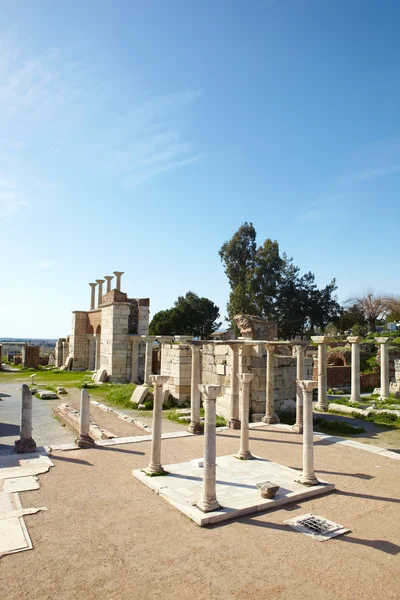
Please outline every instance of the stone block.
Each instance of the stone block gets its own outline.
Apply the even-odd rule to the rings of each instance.
[[[256,486],[260,491],[263,498],[274,498],[280,487],[280,486],[269,481],[266,481],[261,483],[257,483]]]
[[[58,395],[55,393],[51,391],[46,391],[46,390],[38,393],[40,399],[58,399]]]
[[[143,404],[144,401],[149,393],[149,388],[145,386],[137,386],[134,391],[131,397],[131,402],[139,404]]]

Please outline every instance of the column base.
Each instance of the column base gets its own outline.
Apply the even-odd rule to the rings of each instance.
[[[222,508],[220,504],[218,502],[216,498],[214,499],[204,499],[202,498],[196,505],[201,511],[206,513],[209,512],[221,509]]]
[[[241,422],[239,419],[233,418],[229,420],[228,425],[230,429],[236,430],[240,430],[241,428]]]
[[[254,459],[254,457],[250,452],[240,452],[236,455],[234,455],[234,457],[240,460],[249,460]]]
[[[315,477],[305,477],[301,476],[301,477],[297,482],[301,484],[309,487],[317,485],[320,483],[318,479],[314,476]]]
[[[91,448],[95,446],[95,442],[93,438],[89,435],[87,434],[83,434],[78,437],[75,441],[76,445],[80,447],[81,448]]]
[[[205,434],[204,433],[204,429],[199,422],[194,422],[193,420],[189,425],[187,429],[190,433],[197,435]]]
[[[294,424],[291,428],[292,431],[298,433],[303,433],[303,425]]]
[[[15,442],[15,448],[14,448],[16,453],[28,453],[36,451],[36,442],[32,439],[34,438],[28,438],[24,439],[22,438],[16,441]]]
[[[141,470],[147,475],[153,477],[160,476],[164,476],[168,474],[163,468],[162,465],[150,465],[146,468]]]
[[[267,424],[277,424],[280,422],[278,417],[276,413],[271,414],[273,415],[266,415],[262,417],[262,422],[263,422]]]
[[[324,412],[328,411],[328,403],[324,404],[317,402],[316,406],[315,408],[320,411],[324,411]]]

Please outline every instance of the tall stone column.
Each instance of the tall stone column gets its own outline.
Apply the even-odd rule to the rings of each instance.
[[[103,285],[104,281],[103,279],[99,279],[95,281],[98,283],[98,305],[99,307],[102,303],[103,289]]]
[[[317,385],[317,381],[303,380],[298,382],[302,390],[303,394],[304,419],[303,442],[303,471],[299,482],[305,485],[310,486],[317,485],[319,482],[315,475],[314,470],[313,432],[313,406],[312,402],[313,390]]]
[[[15,452],[20,453],[25,453],[34,452],[36,449],[36,444],[32,437],[32,395],[27,384],[22,384],[22,391],[21,414],[20,435],[20,439],[15,442]]]
[[[139,343],[140,339],[135,339],[133,340],[132,341],[132,349],[131,370],[131,383],[135,383],[137,382],[138,372],[138,365]]]
[[[328,410],[327,385],[327,355],[326,344],[332,339],[327,336],[311,336],[311,340],[318,344],[318,396],[317,409],[324,411]]]
[[[266,388],[266,411],[265,415],[262,419],[262,421],[268,424],[272,424],[279,423],[279,419],[277,415],[274,411],[274,353],[276,345],[268,343],[267,345],[266,343],[267,355]]]
[[[296,423],[292,426],[292,430],[299,433],[303,433],[303,393],[299,381],[304,379],[305,369],[304,365],[305,351],[305,345],[296,344],[294,347],[296,355]]]
[[[216,497],[216,400],[221,386],[215,385],[203,384],[199,386],[200,391],[203,395],[203,404],[205,411],[204,436],[204,455],[203,478],[202,496],[197,505],[200,510],[207,512],[217,510],[221,508]]]
[[[386,399],[390,397],[389,374],[389,357],[388,342],[390,338],[386,337],[380,337],[375,339],[380,345],[380,369],[381,391],[380,400]]]
[[[79,435],[75,442],[79,447],[84,448],[88,448],[92,447],[96,444],[93,439],[89,434],[90,428],[90,395],[86,389],[82,389],[81,393],[80,414],[80,422]]]
[[[152,366],[152,357],[153,343],[157,336],[145,336],[146,343],[145,358],[145,366],[144,379],[144,383],[151,386]]]
[[[94,310],[95,308],[95,289],[97,285],[97,283],[89,283],[89,285],[91,288],[91,297],[90,310]]]
[[[199,388],[201,376],[200,355],[200,344],[194,344],[190,344],[192,353],[191,384],[191,419],[188,431],[194,434],[203,434],[203,429],[200,423],[200,392]]]
[[[249,407],[250,385],[253,378],[253,374],[247,373],[242,373],[237,375],[238,379],[241,383],[240,406],[241,431],[240,440],[240,449],[237,458],[244,460],[252,459],[253,457],[249,449]]]
[[[360,336],[350,336],[346,338],[351,344],[351,393],[350,402],[360,402],[360,350],[359,345],[363,338]]]
[[[162,422],[163,387],[169,377],[161,375],[154,375],[152,379],[154,390],[153,420],[152,425],[152,437],[150,458],[150,462],[148,466],[145,470],[146,473],[154,475],[161,475],[166,474],[161,463],[161,444]]]
[[[107,283],[106,292],[107,293],[111,291],[111,282],[114,277],[115,276],[104,276],[104,280],[105,279]]]
[[[125,272],[120,272],[114,271],[116,272],[113,272],[116,277],[116,289],[119,291],[121,291],[121,278],[124,273]]]
[[[231,349],[232,353],[231,378],[231,392],[230,413],[230,417],[228,425],[232,429],[238,430],[241,426],[239,414],[239,380],[238,376],[239,372],[239,352],[241,345],[233,343],[232,344],[228,344]]]

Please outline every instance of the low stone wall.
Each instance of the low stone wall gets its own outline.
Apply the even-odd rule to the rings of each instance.
[[[345,387],[351,385],[351,366],[345,366],[327,365],[327,384],[328,388],[337,387]]]
[[[166,386],[174,398],[181,402],[189,400],[191,391],[191,350],[189,345],[163,343],[161,354],[161,374],[170,376]],[[228,344],[219,344],[207,343],[202,346],[201,353],[200,379],[202,383],[221,385],[221,396],[227,396],[231,394],[232,351]],[[258,414],[265,414],[266,406],[266,350],[264,344],[258,344],[254,346],[245,345],[239,355],[239,371],[253,373],[251,385],[250,406],[253,413]],[[274,387],[275,409],[278,411],[288,405],[294,406],[296,394],[296,358],[291,356],[274,355]],[[305,358],[305,378],[312,379],[312,358]]]
[[[360,378],[360,382],[361,390],[364,388],[369,387],[380,387],[380,370],[379,370],[369,373],[361,374]]]

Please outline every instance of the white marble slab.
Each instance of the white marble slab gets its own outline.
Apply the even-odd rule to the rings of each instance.
[[[300,476],[300,472],[257,456],[254,460],[243,461],[236,459],[233,455],[217,457],[217,483],[216,487],[217,499],[222,506],[220,510],[207,513],[202,512],[196,505],[201,496],[203,468],[195,461],[163,466],[169,475],[158,477],[149,477],[141,470],[133,470],[133,476],[164,498],[200,526],[206,525],[269,509],[292,502],[297,502],[304,499],[329,492],[335,489],[334,485],[323,481],[317,486],[307,487],[296,482]],[[256,488],[256,484],[268,480],[281,486],[274,499],[265,499],[261,497],[260,491]]]

